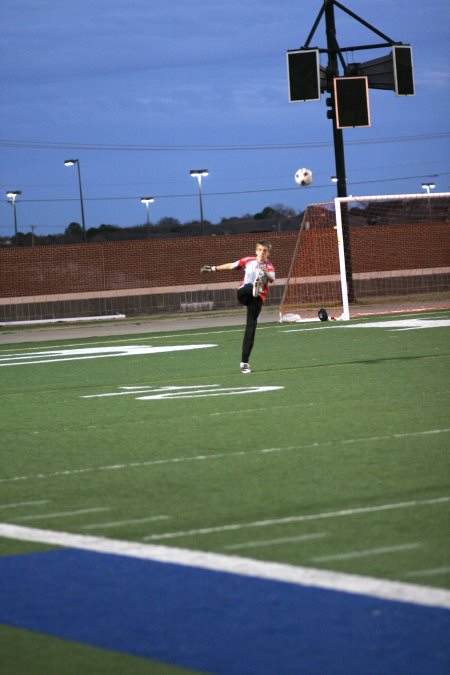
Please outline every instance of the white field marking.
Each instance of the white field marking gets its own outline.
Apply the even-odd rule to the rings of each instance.
[[[371,557],[377,555],[381,555],[403,551],[416,549],[423,546],[423,543],[411,543],[407,544],[386,547],[382,547],[371,549],[352,551],[345,553],[322,556],[311,558],[314,563],[320,562],[348,560],[356,558],[367,557]]]
[[[200,551],[103,538],[86,535],[32,528],[4,523],[0,523],[0,536],[9,539],[41,543],[49,545],[73,548],[112,555],[116,555],[199,569],[216,571],[247,577],[264,579],[304,586],[331,590],[433,607],[450,608],[450,591],[443,589],[356,575],[296,566],[282,563],[266,562],[252,559]]]
[[[221,385],[213,384],[208,385],[191,385],[181,386],[171,385],[159,387],[150,385],[134,386],[121,386],[118,388],[124,391],[111,392],[100,394],[83,395],[79,398],[94,398],[109,397],[129,395],[134,395],[143,393],[158,392],[160,393],[196,389],[201,389],[218,387]]]
[[[433,576],[450,573],[450,566],[446,566],[442,567],[420,570],[415,570],[407,572],[404,576],[409,577],[415,576],[413,577],[426,576]]]
[[[0,505],[0,509],[4,509],[20,507],[25,506],[33,506],[40,505],[46,503],[50,500],[36,500],[34,501],[29,501],[6,504],[4,504]]]
[[[141,518],[107,522],[90,524],[88,525],[80,525],[81,529],[100,529],[118,527],[126,525],[143,523],[155,521],[166,520],[170,517],[166,515],[160,515],[158,516],[153,516]]]
[[[54,513],[35,514],[18,517],[15,519],[20,521],[27,520],[32,520],[54,518],[62,517],[73,516],[96,512],[106,511],[111,510],[107,507],[99,507],[97,508],[93,508],[62,512]]]
[[[57,471],[46,474],[43,473],[5,478],[0,478],[0,483],[49,478],[74,475],[99,471],[123,470],[139,468],[146,466],[155,466],[176,463],[222,459],[227,459],[235,457],[250,457],[255,455],[277,453],[298,450],[307,450],[318,448],[380,441],[442,434],[450,432],[450,428],[428,430],[367,437],[361,437],[304,444],[289,446],[223,453],[218,453],[207,455],[150,460],[123,464],[107,465]]]
[[[217,384],[211,384],[208,385],[170,386],[158,387],[154,386],[132,387],[119,387],[126,390],[124,391],[90,395],[84,395],[80,398],[97,398],[126,395],[132,395],[136,396],[136,400],[159,400],[206,397],[230,395],[238,395],[256,393],[263,393],[282,389],[285,387],[279,386],[225,387],[221,387]]]
[[[89,347],[95,345],[104,345],[122,343],[139,342],[151,340],[153,341],[160,340],[179,340],[188,337],[200,337],[225,333],[236,332],[242,333],[242,327],[227,330],[211,330],[211,331],[188,333],[183,331],[179,333],[175,331],[171,334],[153,334],[150,330],[145,334],[138,337],[124,336],[113,339],[107,339],[85,342],[80,342],[65,344],[64,348],[81,347]],[[21,351],[30,353],[34,350],[42,350],[41,344],[38,346],[30,346],[24,347],[16,346],[8,348],[0,347],[0,354],[12,352],[16,353]],[[47,349],[61,349],[61,344],[47,345]],[[275,327],[273,326],[258,326],[258,331]]]
[[[445,503],[450,501],[450,496],[446,496],[438,498],[425,500],[419,500],[378,505],[369,507],[361,507],[313,514],[290,516],[281,518],[230,524],[212,527],[170,532],[148,535],[143,538],[144,541],[158,540],[203,535],[208,535],[214,533],[228,531],[237,531],[250,528],[257,528],[296,522],[305,522],[323,519],[336,518],[407,508],[411,508],[435,504]]]
[[[450,327],[450,319],[427,319],[414,318],[410,319],[402,319],[383,321],[351,324],[353,323],[337,324],[333,324],[326,326],[311,328],[297,328],[287,329],[283,331],[288,333],[293,332],[302,332],[321,329],[332,328],[387,328],[391,330],[412,330],[430,328]]]
[[[0,361],[5,361],[0,366],[28,365],[44,363],[49,363],[123,356],[130,356],[165,353],[208,348],[218,346],[215,344],[193,344],[189,345],[180,345],[159,347],[147,346],[134,346],[126,345],[122,347],[107,347],[71,349],[61,349],[53,351],[36,352],[29,354],[14,354],[7,357],[0,357]]]
[[[314,534],[306,534],[295,536],[271,539],[267,540],[251,541],[239,544],[226,545],[223,550],[236,550],[248,548],[253,548],[289,543],[296,543],[325,537],[326,533],[316,533]]]
[[[203,388],[198,390],[172,392],[168,392],[157,394],[146,395],[137,397],[137,400],[153,400],[174,399],[189,398],[210,397],[232,395],[238,395],[264,393],[284,389],[283,386],[269,386],[231,387],[224,387],[216,389],[207,389]]]
[[[346,326],[352,328],[387,328],[393,330],[411,330],[433,328],[450,327],[450,319],[425,319],[413,318],[411,319],[388,321],[373,322],[350,325]]]

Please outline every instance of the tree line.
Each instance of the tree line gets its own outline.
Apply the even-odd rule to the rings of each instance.
[[[118,225],[105,223],[98,226],[87,228],[85,237],[81,224],[75,221],[70,223],[63,232],[56,234],[40,235],[36,232],[36,228],[30,226],[31,231],[26,233],[18,232],[17,237],[3,237],[0,241],[3,246],[14,245],[24,246],[81,243],[86,239],[87,242],[112,241],[191,236],[225,235],[246,232],[266,232],[294,230],[299,228],[303,213],[281,204],[263,207],[257,214],[248,214],[238,217],[223,218],[219,223],[214,224],[207,220],[202,222],[195,220],[182,223],[177,218],[165,217],[154,223],[141,224],[125,227]]]

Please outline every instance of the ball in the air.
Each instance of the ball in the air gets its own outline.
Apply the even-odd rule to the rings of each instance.
[[[311,184],[313,179],[313,175],[311,170],[306,168],[302,168],[297,170],[294,177],[297,184],[301,186],[307,186]]]

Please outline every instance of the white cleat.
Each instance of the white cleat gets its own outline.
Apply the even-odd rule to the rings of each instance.
[[[257,298],[263,289],[265,281],[265,276],[263,271],[261,270],[258,275],[253,284],[253,296]]]
[[[242,362],[240,364],[240,371],[244,374],[251,373],[251,369],[248,363]]]

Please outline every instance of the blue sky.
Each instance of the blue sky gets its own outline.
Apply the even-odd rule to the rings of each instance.
[[[330,178],[335,172],[331,122],[326,117],[325,95],[320,102],[288,103],[286,51],[302,46],[322,5],[321,0],[228,0],[224,4],[213,0],[76,0],[17,0],[0,4],[1,39],[0,164],[0,237],[13,233],[13,214],[6,198],[6,190],[22,190],[17,209],[19,230],[26,232],[35,224],[37,234],[62,232],[71,221],[81,221],[76,169],[63,166],[66,158],[80,159],[87,227],[108,223],[127,226],[145,222],[145,208],[140,202],[140,196],[155,196],[149,212],[153,223],[168,215],[185,222],[199,217],[197,182],[188,175],[191,168],[207,168],[211,174],[203,180],[205,218],[216,223],[222,218],[258,212],[266,206],[281,203],[300,211],[307,203],[330,200],[336,193]],[[394,92],[370,90],[371,128],[344,130],[348,194],[390,194],[422,192],[421,183],[432,178],[440,192],[450,189],[449,133],[449,65],[448,42],[449,8],[447,0],[412,0],[394,3],[390,0],[343,0],[343,4],[394,40],[412,44],[416,93],[415,97],[397,97]],[[336,7],[337,38],[341,46],[379,43],[379,38]],[[292,176],[303,165],[314,171],[313,186],[298,189]],[[348,58],[361,62],[388,53],[388,49],[360,52]],[[323,19],[310,46],[326,47],[325,28]]]

